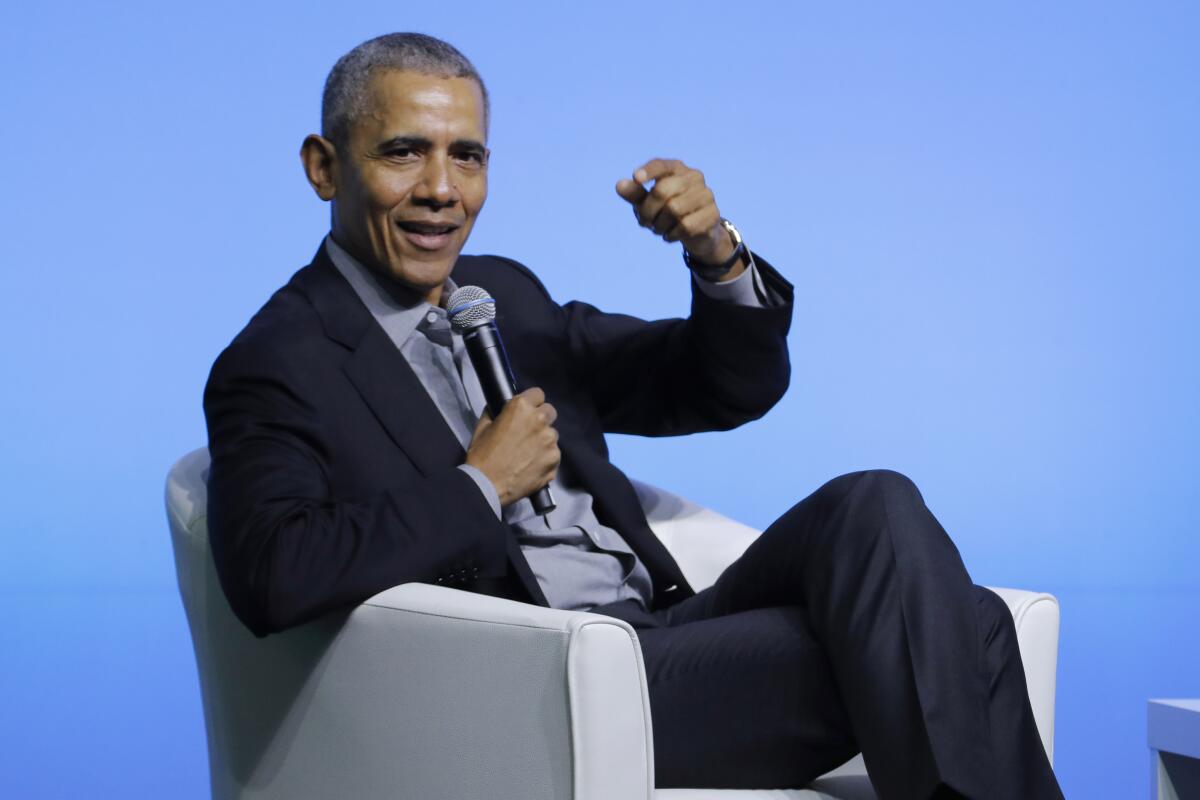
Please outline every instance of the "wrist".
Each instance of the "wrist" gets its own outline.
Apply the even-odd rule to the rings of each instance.
[[[722,283],[734,280],[745,272],[748,267],[747,260],[743,252],[736,260],[732,268],[714,280],[718,283]]]
[[[729,220],[722,218],[718,226],[714,226],[713,235],[717,238],[712,253],[705,257],[695,256],[685,247],[683,256],[685,263],[700,279],[716,282],[722,282],[734,279],[745,271],[747,261],[746,256],[747,250],[738,230]]]

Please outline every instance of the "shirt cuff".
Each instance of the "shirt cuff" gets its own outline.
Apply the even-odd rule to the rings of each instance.
[[[476,484],[494,512],[498,519],[502,519],[501,506],[498,494],[489,478],[481,470],[471,465],[463,464],[456,467],[468,475]]]
[[[763,300],[767,295],[760,275],[756,267],[752,252],[746,250],[748,266],[741,274],[729,281],[719,282],[705,279],[693,272],[693,279],[700,291],[712,299],[737,305],[758,308],[766,307]]]

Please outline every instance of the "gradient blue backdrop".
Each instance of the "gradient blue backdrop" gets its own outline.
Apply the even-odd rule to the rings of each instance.
[[[3,538],[0,577],[5,622],[0,628],[0,768],[6,797],[206,797],[204,729],[191,644],[178,599],[161,498],[162,477],[175,458],[206,441],[199,397],[211,360],[276,286],[310,258],[327,226],[327,211],[304,183],[296,154],[303,135],[317,127],[321,82],[335,58],[361,40],[393,29],[418,29],[456,42],[487,78],[493,99],[491,197],[467,251],[510,254],[537,269],[554,295],[648,316],[684,313],[689,291],[677,251],[636,227],[612,185],[650,156],[677,156],[704,170],[723,210],[797,284],[791,391],[766,419],[731,433],[650,442],[615,437],[612,452],[625,469],[761,527],[832,475],[882,465],[909,473],[957,541],[976,582],[1054,591],[1063,606],[1057,725],[1057,771],[1070,798],[1135,798],[1147,792],[1144,708],[1148,696],[1200,696],[1197,506],[1200,165],[1200,16],[1192,3],[773,5],[674,3],[512,6],[489,3],[300,3],[78,4],[47,2],[9,7],[1,35],[4,291],[0,293]]]

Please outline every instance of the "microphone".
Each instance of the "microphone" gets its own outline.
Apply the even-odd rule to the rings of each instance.
[[[447,303],[448,314],[453,330],[462,336],[471,362],[478,376],[488,407],[493,419],[498,417],[505,404],[516,394],[517,390],[509,361],[494,319],[496,315],[495,301],[486,290],[476,286],[462,286],[452,293]],[[548,486],[536,491],[530,498],[536,513],[543,516],[556,508]]]

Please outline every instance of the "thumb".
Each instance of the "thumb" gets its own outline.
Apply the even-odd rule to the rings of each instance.
[[[618,181],[615,188],[618,195],[628,202],[635,205],[641,202],[648,194],[647,190],[639,183],[629,178],[625,178]]]

